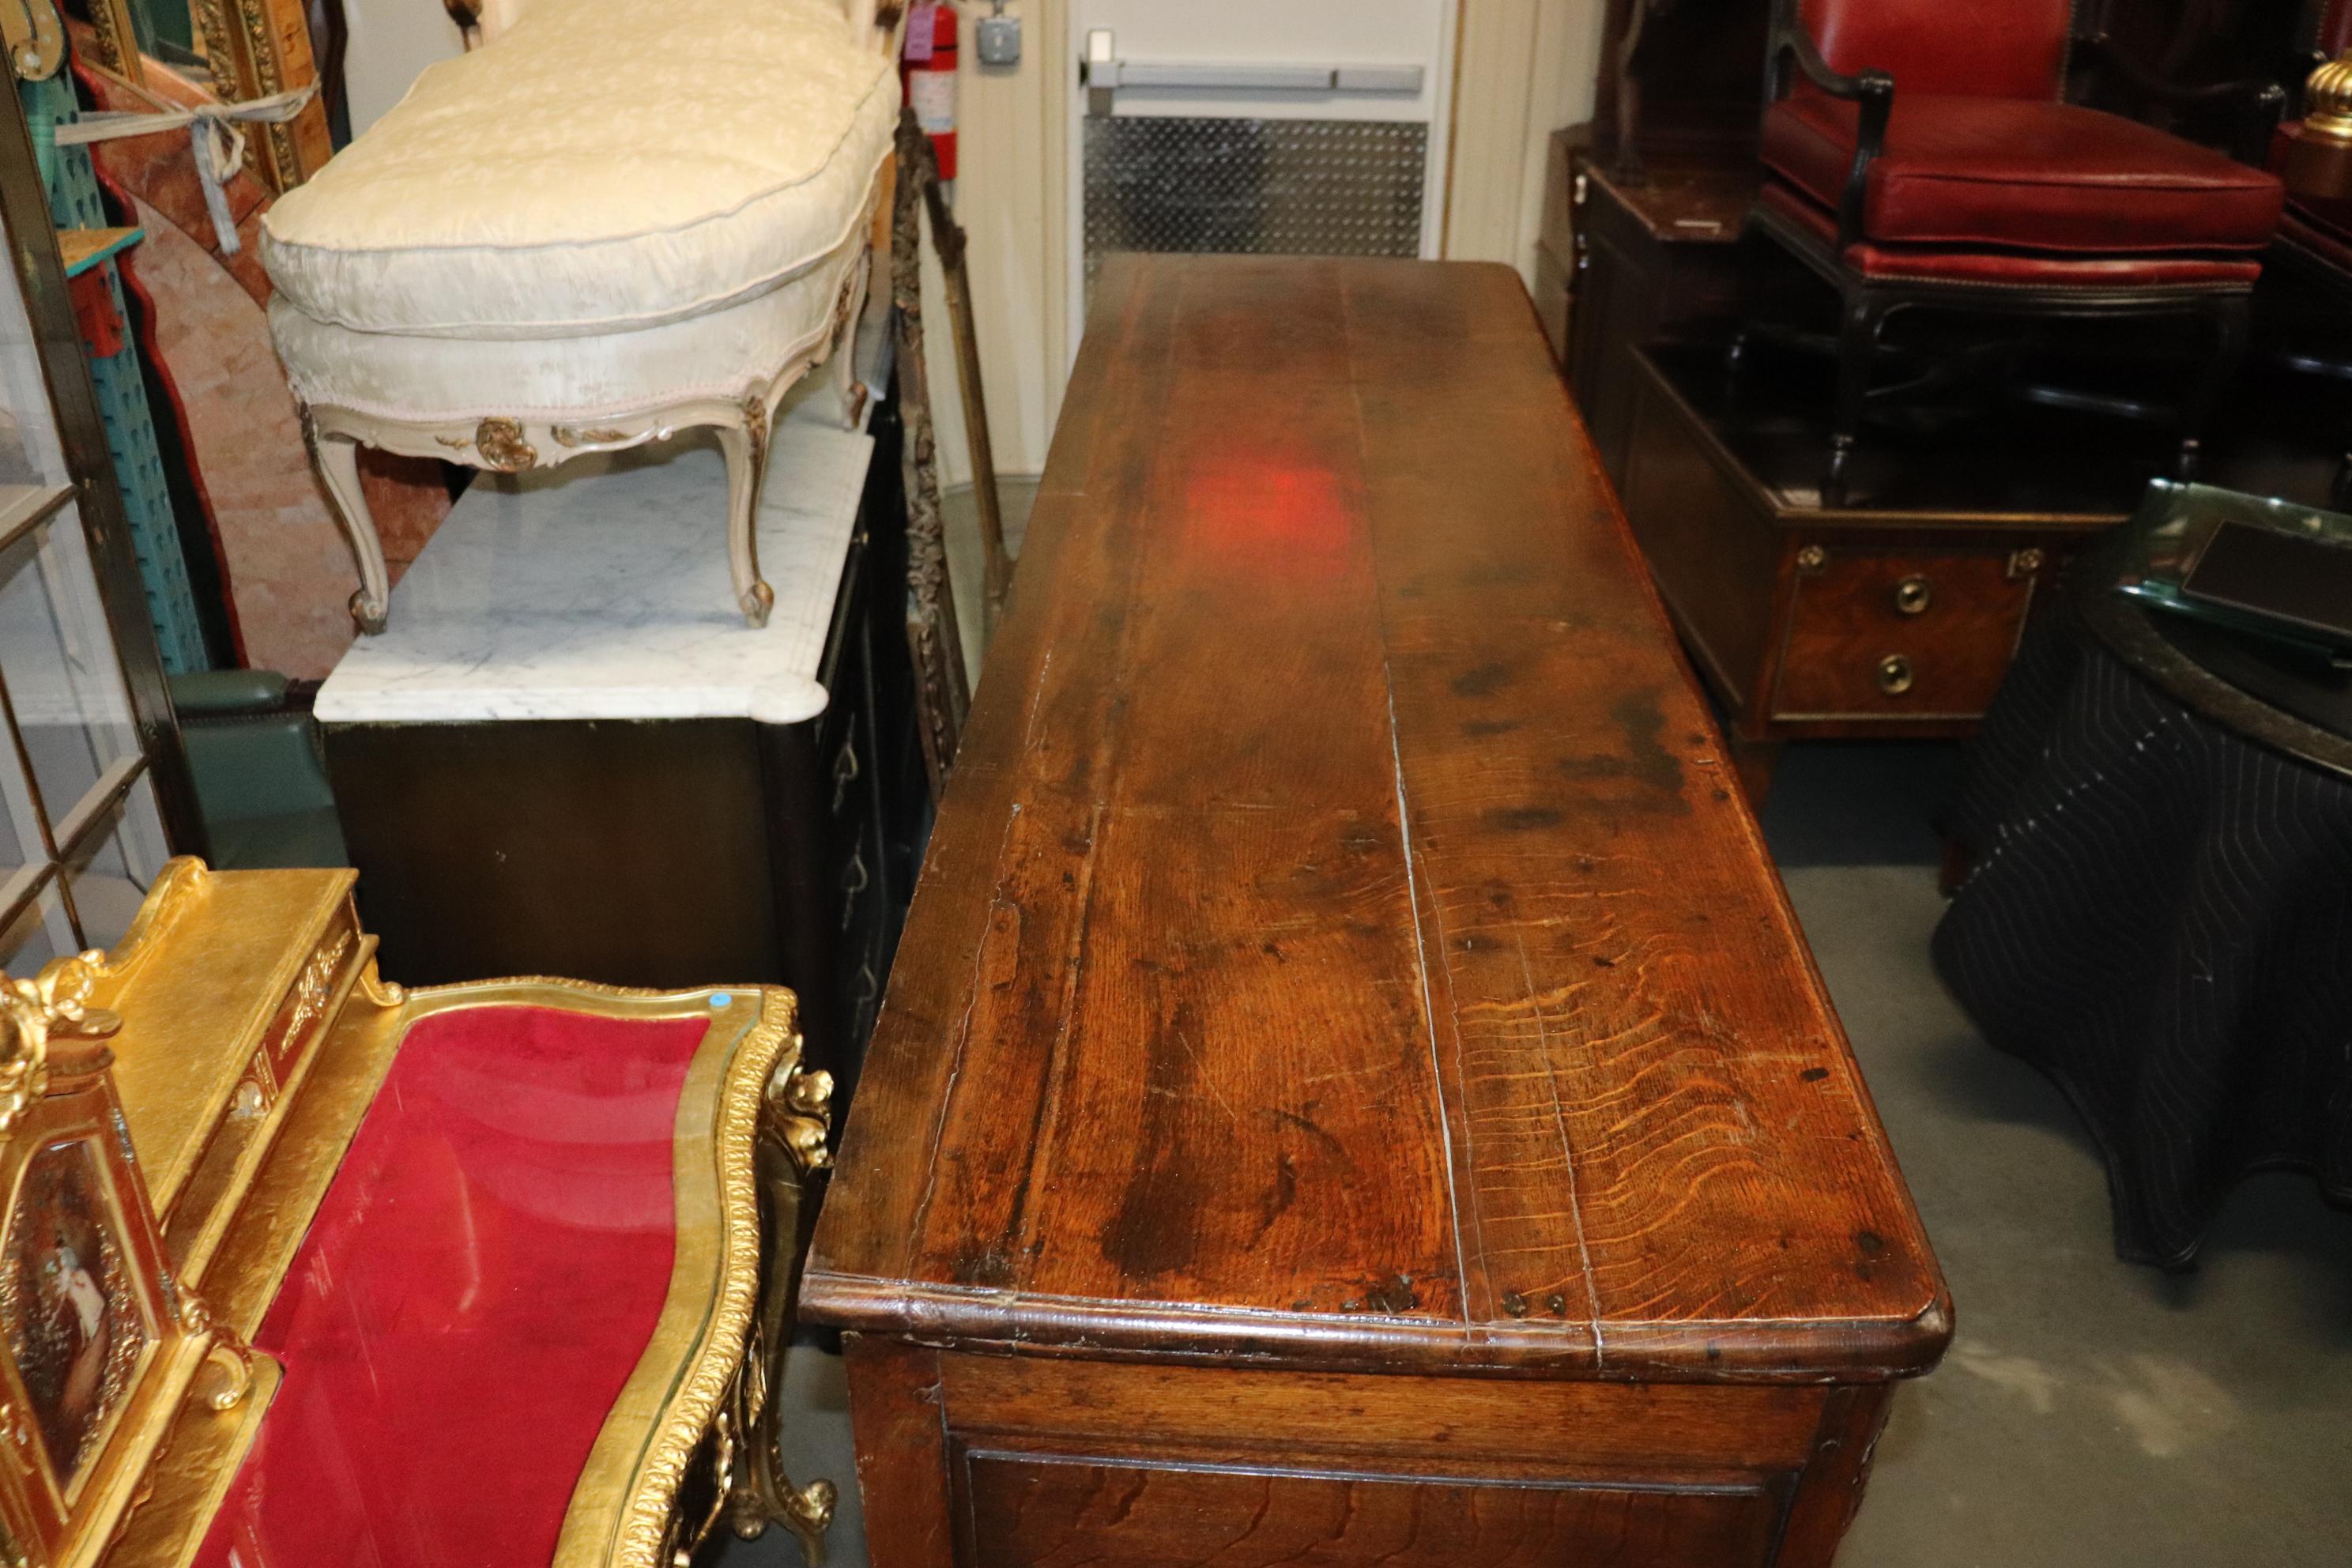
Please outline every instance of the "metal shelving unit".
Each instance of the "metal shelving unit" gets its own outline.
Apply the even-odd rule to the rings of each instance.
[[[100,407],[71,310],[58,243],[21,103],[13,91],[0,132],[0,215],[12,263],[0,303],[0,967],[26,976],[54,956],[117,942],[164,858],[177,851],[203,852],[204,844]]]

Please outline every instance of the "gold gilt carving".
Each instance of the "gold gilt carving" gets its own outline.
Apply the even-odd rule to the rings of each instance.
[[[525,440],[522,423],[510,417],[492,416],[480,421],[475,433],[474,443],[478,454],[485,466],[498,471],[515,472],[530,468],[537,461],[537,450]]]
[[[192,16],[203,40],[207,65],[216,96],[225,101],[235,100],[238,89],[235,64],[235,46],[221,0],[191,0]]]
[[[811,1173],[829,1168],[830,1155],[827,1147],[830,1100],[834,1083],[829,1073],[802,1068],[798,1060],[803,1042],[797,1034],[793,1040],[793,1059],[788,1071],[779,1071],[767,1087],[768,1109],[782,1142],[791,1152],[801,1173]]]
[[[610,446],[633,440],[633,433],[617,427],[586,427],[566,425],[558,425],[551,427],[551,433],[559,445],[571,448]]]
[[[358,979],[358,988],[371,1003],[382,1007],[397,1007],[405,1002],[407,995],[405,988],[398,984],[383,979],[374,962],[372,958],[364,966]]]
[[[100,65],[134,83],[144,83],[142,63],[125,0],[90,0],[88,8]]]
[[[243,23],[245,45],[250,54],[257,97],[269,97],[286,88],[276,53],[271,22],[260,0],[238,0]],[[277,174],[272,184],[281,192],[301,183],[303,176],[291,124],[271,124],[262,127],[270,163]]]
[[[838,1494],[833,1482],[822,1479],[796,1487],[782,1468],[780,1412],[774,1402],[789,1345],[797,1281],[796,1249],[804,1184],[830,1163],[827,1142],[832,1080],[829,1074],[801,1066],[803,1040],[795,1035],[792,1050],[778,1065],[767,1083],[759,1168],[768,1234],[768,1261],[761,1306],[734,1392],[735,1421],[744,1449],[728,1491],[728,1507],[738,1536],[757,1537],[772,1522],[781,1522],[799,1539],[806,1562],[819,1563]]]
[[[745,395],[742,404],[744,424],[752,443],[754,468],[763,466],[766,449],[770,439],[770,413],[767,398],[763,391],[754,390]]]
[[[215,1327],[212,1342],[208,1345],[202,1377],[206,1381],[201,1394],[207,1407],[216,1412],[227,1412],[241,1404],[252,1390],[254,1376],[251,1349],[223,1329]]]
[[[719,1292],[708,1313],[698,1355],[667,1403],[655,1435],[637,1463],[610,1561],[619,1568],[667,1568],[679,1542],[674,1510],[690,1467],[740,1389],[740,1369],[751,1343],[761,1306],[763,1241],[758,1152],[771,1141],[769,1088],[797,1063],[796,1001],[787,990],[763,992],[761,1018],[737,1048],[720,1092],[712,1158],[719,1188]],[[593,1454],[578,1496],[595,1486],[598,1455]],[[558,1563],[571,1562],[559,1546]]]
[[[2338,142],[2352,144],[2352,49],[2315,68],[2307,79],[2305,90],[2305,106],[2302,134],[2321,136]]]
[[[353,945],[355,934],[348,926],[317,947],[298,979],[293,989],[293,1006],[286,1030],[286,1038],[299,1036],[324,1010],[335,989],[335,981],[344,956]]]
[[[6,1024],[6,1040],[0,1047],[0,1138],[5,1138],[47,1088],[48,1047],[52,1038],[104,1039],[120,1030],[121,1019],[107,1010],[86,1005],[103,955],[94,952],[52,961],[33,979],[0,979],[0,1018]]]
[[[903,110],[896,137],[897,170],[892,229],[892,300],[896,328],[896,363],[902,427],[901,463],[907,510],[908,586],[905,629],[917,679],[917,720],[926,767],[935,798],[943,791],[953,763],[971,699],[949,574],[925,348],[919,244],[922,183],[938,176],[930,142],[909,110]]]

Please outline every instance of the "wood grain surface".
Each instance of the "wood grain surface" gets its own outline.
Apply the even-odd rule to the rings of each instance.
[[[964,1479],[978,1568],[1035,1568],[1114,1563],[1131,1568],[1332,1568],[1371,1562],[1409,1562],[1420,1568],[1548,1568],[1564,1562],[1640,1568],[1702,1563],[1730,1568],[1764,1563],[1779,1503],[1761,1489],[1710,1491],[1488,1484],[1293,1474],[1258,1470],[1158,1468],[982,1454],[967,1458]]]
[[[1498,266],[1150,256],[1106,267],[1020,566],[938,825],[811,1260],[802,1304],[811,1320],[943,1343],[1345,1369],[1431,1367],[1580,1376],[1875,1380],[1932,1365],[1950,1331],[1939,1272],[1746,805],[1513,272]],[[1047,1489],[1076,1510],[1093,1479],[1055,1476]]]

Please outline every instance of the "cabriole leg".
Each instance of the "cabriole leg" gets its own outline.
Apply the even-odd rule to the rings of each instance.
[[[304,437],[329,500],[354,556],[362,584],[350,599],[350,609],[359,632],[376,636],[385,629],[388,614],[389,582],[386,563],[362,488],[357,462],[358,442],[352,437],[320,431],[314,417],[305,408],[301,421]]]
[[[729,476],[729,552],[730,574],[738,605],[751,628],[764,627],[773,605],[773,591],[761,577],[757,556],[757,514],[768,448],[768,409],[763,393],[753,391],[744,400],[742,423],[719,426],[719,437],[727,461]]]
[[[870,275],[870,251],[855,264],[855,280],[831,354],[830,373],[847,428],[856,430],[863,425],[864,405],[856,377],[856,339],[858,324],[863,314]]]

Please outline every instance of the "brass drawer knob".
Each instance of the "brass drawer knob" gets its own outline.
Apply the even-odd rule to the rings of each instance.
[[[1895,604],[1899,613],[1907,616],[1916,616],[1924,613],[1932,603],[1933,592],[1930,583],[1923,575],[1915,574],[1905,577],[1897,584],[1895,591]]]
[[[1828,553],[1822,546],[1816,544],[1807,544],[1799,551],[1796,557],[1796,565],[1800,571],[1809,573],[1819,572],[1826,566]]]
[[[1877,684],[1882,692],[1890,696],[1899,696],[1908,692],[1914,682],[1914,672],[1909,660],[1902,655],[1889,655],[1880,660],[1876,668]]]

